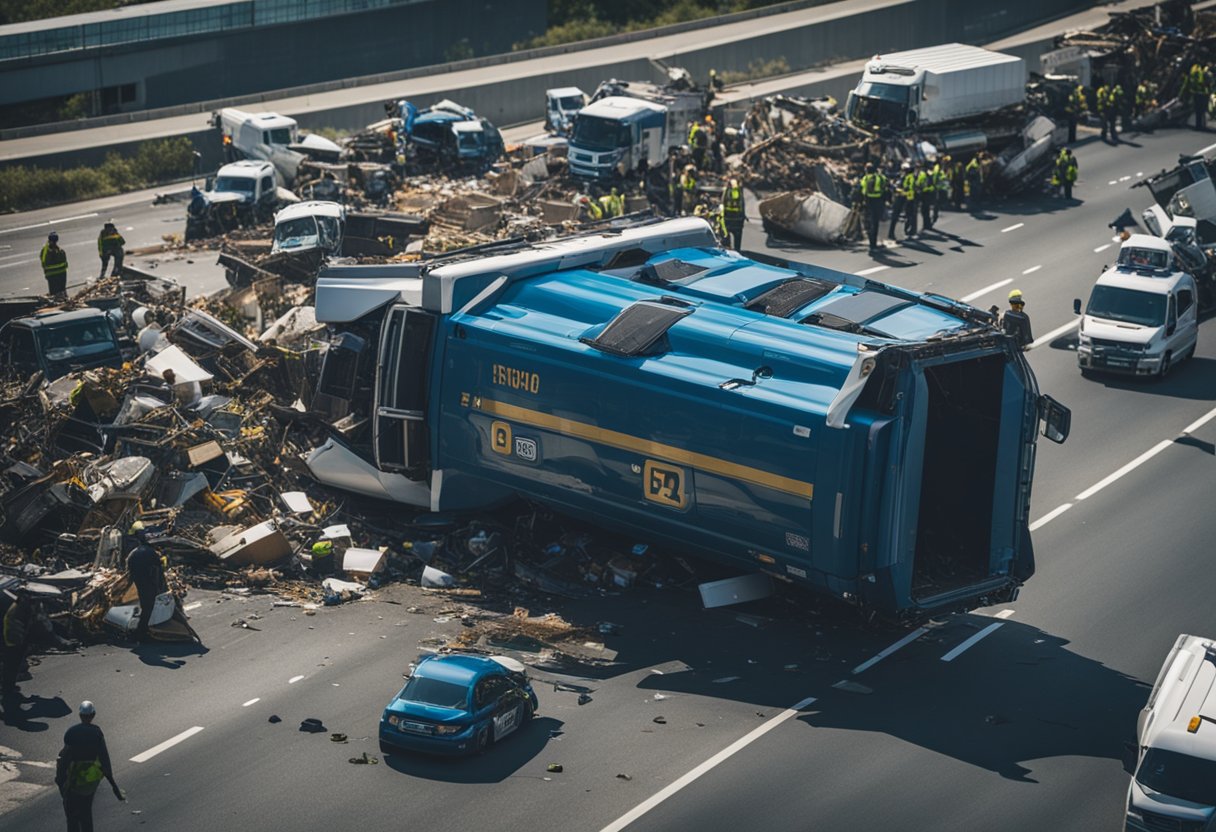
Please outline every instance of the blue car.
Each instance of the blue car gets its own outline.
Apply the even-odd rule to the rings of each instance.
[[[446,755],[460,755],[483,751],[492,743],[509,735],[529,721],[539,705],[522,664],[508,657],[488,657],[458,654],[426,657],[419,662],[405,686],[383,711],[379,730],[380,748],[383,753],[404,750]]]

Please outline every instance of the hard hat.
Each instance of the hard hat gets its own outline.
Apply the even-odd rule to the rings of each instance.
[[[910,163],[906,161],[904,161],[901,165],[901,170],[911,170],[911,166],[912,167]]]
[[[703,120],[707,123],[713,123],[713,119],[712,115],[707,114]]]
[[[313,544],[311,548],[312,554],[325,556],[331,554],[333,549],[333,545],[331,541],[325,540]]]
[[[710,76],[715,76],[716,74],[716,70],[712,68],[708,71]]]
[[[1024,298],[1022,293],[1018,288],[1010,291],[1008,298],[1010,303],[1024,304]]]
[[[59,238],[58,234],[53,231],[48,234],[48,241],[53,242],[57,242]]]
[[[685,166],[685,172],[696,172],[696,166],[691,163]]]
[[[137,520],[132,523],[129,529],[129,534],[135,534],[144,531],[145,527],[141,520]]]
[[[80,703],[78,711],[80,716],[85,717],[90,717],[94,716],[96,712],[94,703],[88,700],[85,700]]]
[[[739,188],[739,182],[737,178],[731,178],[729,181],[729,187],[734,188]]]
[[[865,170],[868,172],[872,172],[875,168],[873,162],[865,162]]]

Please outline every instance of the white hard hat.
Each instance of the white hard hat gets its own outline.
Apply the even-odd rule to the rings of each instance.
[[[88,700],[84,700],[79,707],[79,712],[80,716],[88,716],[90,717],[95,715],[95,708],[94,703]]]

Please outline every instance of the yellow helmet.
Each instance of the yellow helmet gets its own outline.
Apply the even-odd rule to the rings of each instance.
[[[1008,298],[1009,303],[1014,304],[1024,304],[1024,298],[1022,293],[1018,288],[1010,291]]]
[[[137,520],[132,523],[129,529],[128,534],[135,534],[144,531],[145,527],[141,520]]]

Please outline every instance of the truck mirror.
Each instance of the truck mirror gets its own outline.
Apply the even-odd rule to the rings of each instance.
[[[1042,435],[1051,441],[1060,444],[1066,441],[1070,433],[1071,421],[1071,410],[1058,402],[1048,395],[1044,394],[1040,396],[1038,405],[1040,418],[1043,422]]]
[[[1078,298],[1073,300],[1073,308],[1074,314],[1081,314],[1082,308],[1082,301]]]

